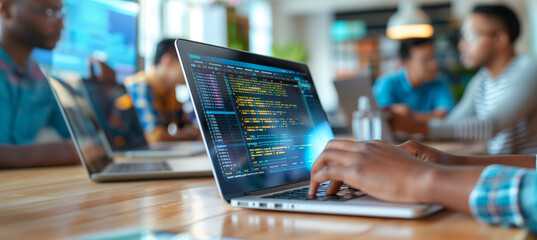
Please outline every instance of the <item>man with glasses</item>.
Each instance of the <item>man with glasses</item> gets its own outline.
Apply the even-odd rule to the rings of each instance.
[[[475,7],[472,14],[464,21],[461,31],[462,36],[459,45],[462,63],[468,68],[481,68],[469,84],[461,101],[444,120],[434,120],[427,123],[420,122],[411,114],[399,112],[392,112],[392,128],[396,131],[404,131],[410,133],[420,133],[434,140],[487,140],[488,154],[537,154],[537,93],[537,65],[535,59],[529,56],[515,54],[514,44],[520,32],[520,24],[514,12],[505,6],[490,6],[484,5]]]
[[[416,119],[425,123],[430,119],[435,118],[443,118],[455,104],[448,81],[438,72],[438,66],[433,45],[433,40],[429,38],[416,38],[414,39],[406,39],[401,41],[399,52],[403,68],[393,73],[389,73],[379,78],[374,84],[373,91],[376,99],[380,107],[389,109],[396,112],[413,112]]]
[[[0,0],[1,33],[0,40],[0,161],[0,167],[23,167],[74,164],[79,162],[71,141],[63,140],[56,142],[36,143],[36,139],[39,133],[43,128],[48,127],[55,129],[63,139],[70,137],[68,131],[45,77],[35,62],[30,59],[30,54],[34,48],[53,49],[59,40],[63,26],[63,4],[61,0]]]

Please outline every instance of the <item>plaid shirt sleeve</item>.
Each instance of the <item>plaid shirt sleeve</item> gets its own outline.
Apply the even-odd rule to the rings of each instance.
[[[471,193],[469,199],[469,205],[473,215],[478,220],[492,225],[525,227],[534,232],[537,231],[537,204],[537,187],[536,176],[537,172],[528,169],[511,167],[496,165],[491,165],[484,169],[475,187]]]
[[[133,100],[133,104],[137,113],[140,122],[145,133],[153,131],[155,127],[159,124],[157,112],[154,108],[153,101],[149,85],[144,82],[136,82],[138,83],[133,83],[126,86],[127,90],[131,96]]]

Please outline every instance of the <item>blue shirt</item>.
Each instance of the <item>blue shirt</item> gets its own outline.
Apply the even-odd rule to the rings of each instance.
[[[12,145],[29,144],[34,143],[37,135],[43,127],[51,127],[57,130],[60,135],[65,138],[69,137],[69,132],[50,88],[45,77],[35,62],[30,59],[24,69],[19,68],[7,53],[0,46],[0,143]]]
[[[469,198],[469,205],[474,218],[485,223],[494,225],[523,227],[537,234],[537,171],[528,169],[495,165],[491,165],[484,169],[476,185],[472,191]]]
[[[418,88],[411,87],[407,77],[406,70],[402,69],[382,76],[375,82],[373,89],[374,94],[378,104],[381,108],[385,108],[395,104],[405,104],[414,111],[419,112],[428,112],[436,110],[442,110],[449,111],[454,107],[455,103],[448,84],[447,82],[439,79],[424,84]]]

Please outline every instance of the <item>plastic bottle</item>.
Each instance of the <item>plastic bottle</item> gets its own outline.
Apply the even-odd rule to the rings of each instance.
[[[353,114],[353,134],[355,138],[359,141],[376,140],[380,140],[382,137],[382,129],[381,112],[372,110],[370,100],[367,96],[361,96],[358,100],[358,109]]]

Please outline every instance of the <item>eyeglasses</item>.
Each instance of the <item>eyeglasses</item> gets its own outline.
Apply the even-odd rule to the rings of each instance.
[[[460,40],[464,41],[468,43],[472,43],[476,41],[480,36],[485,35],[491,36],[496,34],[499,31],[497,30],[488,31],[484,31],[470,30],[472,31],[461,32],[460,39]]]
[[[17,0],[10,0],[10,2],[21,5],[34,12],[42,15],[46,17],[48,22],[52,22],[63,19],[66,15],[66,12],[64,8],[60,9],[56,9],[48,8],[45,9],[37,7],[23,1]]]

